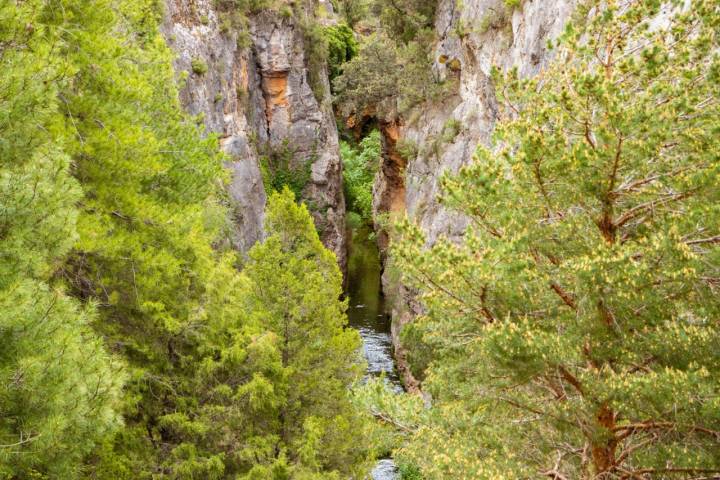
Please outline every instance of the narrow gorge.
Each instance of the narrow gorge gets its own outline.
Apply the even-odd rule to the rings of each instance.
[[[441,236],[459,239],[469,224],[466,218],[439,205],[439,180],[446,171],[454,173],[471,161],[477,145],[489,142],[497,116],[497,103],[490,75],[491,67],[518,68],[521,76],[533,76],[552,58],[546,44],[559,35],[575,5],[572,0],[525,1],[516,9],[503,0],[439,0],[429,24],[434,38],[427,53],[433,81],[450,86],[441,98],[421,102],[400,113],[397,98],[383,99],[385,105],[343,115],[341,107],[333,111],[329,64],[311,59],[315,53],[307,32],[315,24],[330,26],[343,21],[337,4],[326,0],[300,7],[293,15],[276,8],[247,16],[244,23],[232,23],[234,7],[210,0],[168,0],[163,33],[177,55],[174,66],[183,83],[181,101],[190,114],[197,115],[208,131],[218,135],[231,173],[229,192],[233,215],[235,248],[245,252],[262,237],[268,175],[286,175],[281,181],[299,183],[292,188],[309,207],[324,245],[334,252],[348,283],[350,325],[360,331],[370,375],[386,374],[392,388],[402,390],[394,360],[398,360],[402,384],[409,392],[420,393],[420,382],[410,365],[408,351],[401,339],[402,328],[423,312],[412,289],[404,286],[388,261],[389,235],[382,223],[407,216],[423,228],[430,246]],[[337,119],[341,131],[356,142],[374,128],[380,132],[382,152],[378,161],[372,193],[372,214],[375,230],[347,224]],[[393,463],[379,464],[376,479],[395,478]],[[372,253],[376,242],[380,255]]]
[[[0,341],[0,480],[720,480],[720,1],[711,0],[0,0]]]
[[[429,23],[434,38],[428,48],[430,79],[448,87],[441,98],[423,101],[400,113],[392,91],[377,105],[371,105],[362,114],[333,112],[328,64],[313,62],[312,40],[307,39],[307,22],[333,26],[342,20],[336,5],[327,0],[303,9],[301,19],[275,9],[247,16],[246,23],[232,24],[232,8],[210,0],[169,0],[165,16],[164,35],[177,56],[174,65],[182,81],[181,100],[188,112],[199,117],[208,131],[218,135],[229,160],[227,166],[231,173],[229,192],[234,224],[234,242],[237,249],[245,252],[261,237],[268,176],[283,174],[308,205],[324,244],[334,252],[343,271],[347,268],[347,232],[338,126],[357,138],[374,127],[381,132],[382,152],[372,192],[372,212],[375,220],[407,217],[420,224],[431,246],[438,237],[460,238],[469,224],[466,218],[442,206],[438,201],[440,177],[447,172],[454,173],[472,160],[476,147],[489,142],[499,112],[490,71],[495,66],[507,71],[515,67],[523,78],[534,75],[553,58],[547,43],[559,36],[575,7],[573,0],[525,1],[515,8],[503,0],[439,0]],[[412,291],[401,284],[391,268],[384,269],[383,288],[391,299],[387,306],[392,318],[392,337],[406,386],[416,391],[419,383],[412,373],[399,335],[404,325],[423,312]],[[376,238],[384,259],[389,243],[388,232],[376,221]]]

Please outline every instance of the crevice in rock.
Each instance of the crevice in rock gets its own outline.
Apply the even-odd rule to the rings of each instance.
[[[288,108],[289,104],[287,94],[289,71],[279,71],[277,72],[262,72],[262,83],[263,95],[266,103],[265,112],[269,130],[269,126],[272,121],[273,115],[276,108]]]
[[[392,120],[379,122],[380,131],[382,136],[382,160],[373,191],[373,209],[376,218],[394,218],[405,213],[405,170],[407,166],[407,160],[399,153],[399,146],[401,123],[397,118]],[[384,259],[389,243],[388,233],[376,222],[378,244]]]

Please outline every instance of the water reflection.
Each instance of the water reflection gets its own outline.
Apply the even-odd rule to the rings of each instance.
[[[379,253],[375,243],[369,236],[369,229],[362,228],[351,231],[348,265],[348,287],[347,292],[350,303],[348,314],[350,325],[358,329],[363,341],[363,349],[368,365],[367,376],[384,376],[385,380],[394,391],[399,393],[403,391],[394,361],[389,317],[386,313],[381,288],[381,267]],[[379,461],[372,473],[372,480],[394,480],[398,478],[396,466],[390,458]]]
[[[367,228],[353,230],[350,241],[348,268],[348,294],[350,303],[348,314],[350,325],[358,330],[363,340],[364,353],[368,363],[368,374],[375,376],[383,375],[395,391],[401,392],[402,388],[394,361],[389,317],[385,311],[384,299],[381,292],[381,268],[379,254],[375,242],[371,239]]]

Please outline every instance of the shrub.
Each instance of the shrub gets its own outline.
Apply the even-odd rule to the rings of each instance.
[[[417,143],[412,140],[404,138],[401,138],[396,145],[396,149],[403,159],[409,162],[417,158],[419,151]]]
[[[354,33],[347,24],[341,23],[334,26],[324,27],[323,34],[328,44],[328,58],[329,76],[332,81],[342,73],[342,65],[353,58],[358,52],[358,45]]]
[[[351,28],[352,28],[366,17],[368,9],[367,0],[339,0],[337,7],[339,12]]]
[[[445,143],[449,143],[453,141],[462,130],[462,125],[461,121],[454,118],[451,118],[444,124],[442,132],[442,139]]]
[[[304,49],[308,74],[308,81],[318,103],[322,103],[325,96],[325,86],[324,79],[326,66],[329,55],[329,49],[328,42],[323,31],[323,27],[310,21],[305,21],[300,24],[303,34]]]
[[[370,109],[376,109],[381,116],[396,110],[402,113],[425,101],[434,101],[444,97],[455,88],[455,80],[443,82],[434,73],[430,67],[432,62],[431,49],[433,34],[429,29],[418,34],[417,38],[409,43],[397,45],[385,34],[375,34],[368,38],[361,47],[358,54],[343,66],[342,74],[334,80],[334,88],[337,93],[336,101],[341,112],[345,115]]]
[[[344,169],[343,174],[345,195],[349,210],[358,214],[365,223],[372,223],[372,191],[375,175],[378,170],[381,152],[381,146],[380,133],[376,130],[362,140],[356,149],[345,142],[341,142],[341,155]]]
[[[301,162],[295,162],[295,153],[289,146],[287,140],[283,142],[282,146],[276,149],[268,149],[265,155],[261,156],[260,163],[264,186],[267,193],[277,192],[281,192],[286,185],[291,190],[297,199],[301,199],[302,193],[310,178],[313,159],[305,159]]]
[[[402,464],[398,466],[398,471],[400,475],[400,480],[422,480],[422,475],[419,468],[412,464]]]
[[[191,59],[191,67],[193,72],[197,75],[203,75],[208,72],[208,67],[206,63],[202,59],[198,58]]]

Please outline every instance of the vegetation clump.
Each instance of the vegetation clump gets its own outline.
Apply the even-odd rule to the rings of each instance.
[[[208,72],[208,67],[207,63],[203,60],[199,58],[193,58],[191,61],[191,68],[194,73],[199,76],[203,75]]]
[[[419,411],[413,402],[383,410],[387,422],[404,426],[408,436],[398,461],[418,467],[424,479],[465,478],[699,478],[720,474],[718,397],[720,318],[717,273],[720,266],[719,152],[716,137],[720,115],[718,97],[720,9],[715,1],[673,2],[673,17],[661,26],[653,22],[665,4],[635,0],[621,3],[591,2],[581,7],[582,27],[571,25],[557,44],[557,61],[533,79],[519,79],[515,73],[493,75],[505,114],[491,146],[479,148],[473,163],[442,181],[442,204],[469,217],[471,226],[458,244],[442,239],[430,246],[418,225],[401,223],[392,254],[408,285],[418,290],[425,312],[411,334],[431,350],[423,387],[433,398],[431,411]]]
[[[363,139],[358,146],[354,147],[346,142],[341,143],[340,150],[343,166],[344,191],[348,209],[359,215],[363,222],[371,225],[373,220],[372,201],[373,203],[372,191],[376,173],[379,167],[381,156],[381,141],[379,131],[375,130]]]
[[[336,9],[348,25],[353,30],[357,27],[367,18],[368,12],[368,0],[334,0],[333,3],[335,5]]]
[[[342,73],[343,64],[351,60],[358,52],[358,44],[355,38],[355,34],[346,23],[339,23],[341,24],[325,27],[323,31],[323,34],[328,44],[328,56],[329,78],[331,82]]]
[[[344,66],[342,72],[333,82],[337,106],[343,116],[363,115],[369,112],[381,116],[407,113],[412,107],[427,101],[436,101],[455,91],[455,79],[441,80],[431,67],[434,60],[432,51],[434,40],[433,24],[436,6],[436,1],[418,0],[404,0],[390,4],[378,1],[369,6],[369,14],[376,16],[378,25],[374,33],[362,39],[357,55]]]
[[[298,159],[295,152],[285,139],[281,146],[275,148],[268,147],[265,154],[261,156],[260,161],[261,171],[266,192],[269,194],[273,192],[281,192],[285,187],[289,188],[298,199],[302,198],[302,194],[307,184],[311,177],[311,170],[313,159]]]

